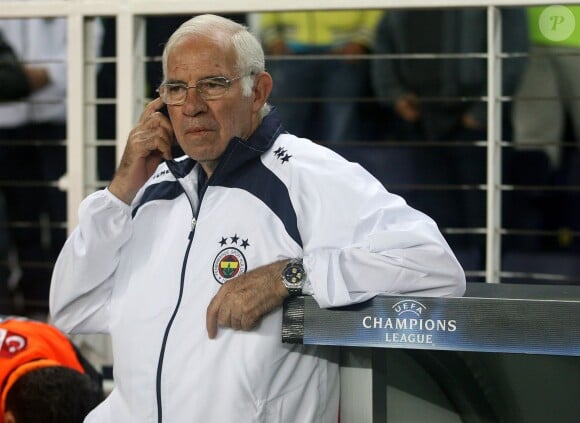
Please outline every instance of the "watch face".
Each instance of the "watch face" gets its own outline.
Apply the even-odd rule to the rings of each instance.
[[[283,275],[284,279],[288,284],[293,286],[300,287],[303,285],[305,274],[303,266],[299,263],[291,263],[284,268],[284,273]]]

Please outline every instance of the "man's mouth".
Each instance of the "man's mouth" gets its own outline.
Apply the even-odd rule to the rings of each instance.
[[[190,128],[186,130],[186,133],[189,134],[197,134],[204,133],[210,131],[208,128],[202,127],[198,127],[194,128]]]

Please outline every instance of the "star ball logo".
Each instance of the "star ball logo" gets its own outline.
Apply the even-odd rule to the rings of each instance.
[[[240,242],[239,246],[245,249],[250,246],[250,245],[247,239],[240,240],[237,234],[231,237],[222,237],[219,243],[222,247],[227,246],[219,252],[215,258],[213,264],[213,273],[214,277],[218,283],[222,284],[235,277],[246,272],[247,264],[245,256],[239,248],[232,246],[237,244]],[[226,244],[232,244],[229,246]]]
[[[410,344],[433,344],[433,335],[438,333],[455,332],[457,329],[457,322],[453,319],[443,319],[424,317],[428,310],[426,306],[417,300],[411,299],[405,299],[393,304],[392,309],[396,317],[378,316],[367,315],[362,318],[362,325],[364,329],[384,330],[386,343]]]
[[[575,29],[575,19],[574,15],[570,9],[564,6],[558,5],[554,5],[545,8],[540,15],[538,25],[543,36],[552,41],[563,41],[569,38],[573,33]]]

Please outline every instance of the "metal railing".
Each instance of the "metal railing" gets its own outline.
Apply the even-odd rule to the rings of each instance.
[[[469,274],[492,284],[520,273],[502,271],[502,239],[508,235],[524,236],[537,235],[559,236],[559,233],[505,228],[502,224],[502,194],[515,190],[579,189],[578,187],[516,186],[504,183],[502,177],[502,151],[508,145],[502,137],[502,104],[514,100],[501,93],[501,80],[502,62],[513,57],[501,51],[501,8],[552,4],[544,1],[458,0],[435,1],[403,0],[342,0],[313,2],[304,0],[298,0],[291,3],[275,0],[265,3],[260,0],[250,0],[243,3],[227,0],[218,3],[169,0],[71,0],[67,1],[23,1],[3,2],[0,18],[51,17],[67,17],[69,35],[68,39],[67,134],[67,178],[60,181],[40,181],[39,183],[62,187],[67,192],[67,227],[69,231],[76,226],[78,207],[84,196],[109,182],[98,173],[98,151],[102,148],[115,148],[118,161],[121,155],[129,132],[148,99],[145,64],[158,61],[159,57],[148,56],[145,47],[147,29],[146,18],[152,16],[206,13],[252,13],[270,11],[309,10],[442,8],[455,7],[483,8],[487,10],[487,51],[464,55],[472,60],[487,60],[487,94],[479,100],[487,102],[487,139],[470,144],[475,148],[486,148],[487,177],[480,185],[465,187],[443,187],[431,185],[426,189],[473,189],[485,193],[487,206],[485,226],[463,230],[485,237],[485,265],[480,269],[473,269]],[[92,48],[93,42],[90,21],[100,17],[114,20],[115,35],[115,56],[95,57]],[[97,69],[105,65],[115,66],[115,97],[103,98],[97,96]],[[115,107],[115,139],[98,139],[97,117],[102,106]],[[383,56],[370,54],[367,58],[402,60],[406,55]],[[454,59],[441,55],[413,55],[425,59]],[[463,229],[450,227],[442,229],[447,235],[452,236]],[[559,281],[578,282],[573,278],[556,278]],[[576,3],[564,0],[553,4],[566,5]],[[566,236],[579,237],[578,232],[568,231]],[[531,271],[528,276],[533,279],[544,280],[543,276],[535,277]],[[377,102],[376,97],[357,101]],[[58,228],[65,222],[52,223]]]

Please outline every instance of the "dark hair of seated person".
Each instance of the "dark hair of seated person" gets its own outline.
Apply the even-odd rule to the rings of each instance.
[[[5,413],[12,413],[15,423],[82,423],[87,414],[104,399],[103,388],[88,376],[70,368],[58,366],[51,366],[38,369],[28,372],[18,379],[11,388],[6,397],[5,408]]]

